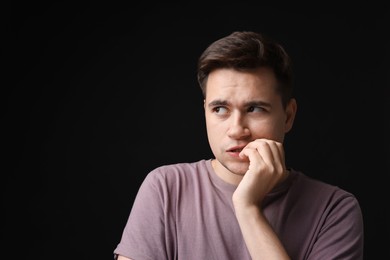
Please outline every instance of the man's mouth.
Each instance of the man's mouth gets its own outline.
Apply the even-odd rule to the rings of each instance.
[[[241,145],[239,146],[231,147],[231,148],[227,150],[227,152],[234,153],[239,153],[243,150],[246,145]]]
[[[244,149],[240,148],[235,148],[237,149],[231,149],[227,151],[229,152],[231,152],[238,153],[240,152]]]

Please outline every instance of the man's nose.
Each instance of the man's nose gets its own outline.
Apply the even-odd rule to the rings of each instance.
[[[250,135],[250,132],[244,117],[242,115],[238,114],[237,114],[231,117],[231,123],[228,131],[228,135],[230,138],[237,139],[241,139],[246,137]]]

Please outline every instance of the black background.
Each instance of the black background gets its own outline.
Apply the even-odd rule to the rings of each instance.
[[[365,223],[365,259],[382,259],[389,256],[389,226],[387,180],[389,173],[388,133],[389,79],[389,10],[384,4],[322,5],[287,5],[280,3],[271,4],[259,1],[254,4],[249,2],[221,3],[141,4],[89,3],[71,4],[19,3],[3,6],[2,15],[3,34],[2,41],[2,94],[5,106],[2,110],[3,148],[5,152],[2,179],[2,216],[3,256],[20,255],[15,258],[48,259],[112,259],[112,252],[119,241],[139,185],[150,170],[162,164],[211,158],[205,131],[201,93],[196,81],[196,62],[200,54],[211,42],[236,30],[253,30],[265,33],[277,39],[284,45],[294,61],[296,95],[298,102],[298,112],[294,128],[286,137],[287,164],[308,175],[341,187],[355,194],[361,204]]]

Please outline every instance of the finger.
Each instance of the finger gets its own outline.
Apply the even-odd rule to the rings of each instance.
[[[284,172],[285,168],[284,155],[283,146],[281,143],[275,142],[268,142],[269,147],[272,152],[273,158],[273,162],[274,166],[278,172]]]
[[[271,150],[271,145],[266,141],[260,141],[262,142],[258,142],[256,149],[263,159],[263,160],[267,166],[268,165],[269,167],[273,167],[275,160],[273,152],[272,148]]]
[[[275,155],[278,156],[279,153],[276,150],[276,154],[274,155],[275,151],[275,147],[271,149],[271,145],[269,145],[273,142],[272,140],[264,139],[258,139],[250,143],[243,149],[242,153],[245,154],[245,150],[250,149],[256,150],[262,157],[264,162],[268,165],[273,165],[273,164],[275,160]]]
[[[256,147],[246,147],[241,151],[240,156],[241,157],[247,157],[249,160],[251,164],[258,163],[264,163],[264,161],[261,155],[256,148]]]
[[[282,143],[274,141],[275,140],[265,139],[258,139],[246,145],[245,149],[256,149],[260,155],[261,155],[264,163],[273,171],[275,170],[280,173],[283,173],[285,170],[284,151]]]

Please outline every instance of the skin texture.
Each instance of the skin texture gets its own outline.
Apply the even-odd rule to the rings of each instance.
[[[208,79],[206,97],[204,103],[206,123],[209,143],[216,159],[212,161],[213,168],[218,176],[225,181],[238,186],[232,198],[237,218],[247,246],[253,259],[289,259],[281,243],[264,217],[260,206],[265,196],[273,187],[286,178],[288,173],[286,169],[283,146],[284,135],[291,129],[297,109],[296,102],[293,98],[284,110],[282,105],[281,98],[275,90],[276,80],[272,71],[266,68],[259,68],[251,71],[241,72],[230,69],[219,69],[211,72]]]
[[[231,69],[218,69],[211,72],[208,77],[206,95],[204,102],[205,117],[209,144],[215,157],[212,163],[215,173],[224,181],[238,186],[232,197],[237,219],[252,259],[289,259],[281,243],[263,215],[262,211],[260,206],[266,194],[276,185],[285,179],[288,174],[285,165],[283,142],[285,134],[291,129],[295,117],[297,106],[294,98],[289,102],[286,108],[283,107],[280,95],[275,91],[277,82],[272,71],[267,68],[259,68],[244,72]],[[118,260],[125,260],[130,259],[119,255]]]
[[[208,79],[206,97],[204,102],[206,123],[209,144],[216,159],[212,162],[214,169],[219,177],[229,183],[238,185],[249,168],[250,163],[250,150],[262,145],[266,150],[273,149],[277,146],[280,154],[264,153],[265,159],[271,160],[267,156],[275,156],[281,160],[282,167],[284,167],[284,156],[280,145],[284,139],[284,135],[291,129],[296,111],[295,99],[291,101],[285,111],[282,105],[281,99],[275,90],[276,80],[271,70],[263,67],[249,72],[240,72],[230,69],[219,69],[211,72]],[[257,144],[246,145],[258,139]],[[243,149],[240,154],[240,150],[231,150],[236,148]]]

